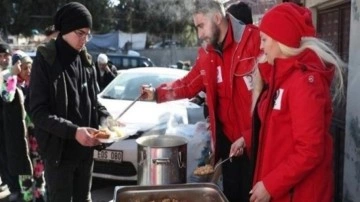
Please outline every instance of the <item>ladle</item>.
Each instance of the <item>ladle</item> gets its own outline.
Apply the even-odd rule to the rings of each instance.
[[[131,108],[139,99],[140,101],[140,99],[143,95],[144,94],[140,94],[139,96],[134,99],[136,100],[134,100],[120,113],[115,120],[117,120]]]
[[[233,156],[231,156],[227,158],[216,164],[214,168],[214,173],[218,167],[225,162],[229,160],[230,160],[231,163],[232,159]]]
[[[120,114],[115,118],[117,119],[108,118],[102,123],[102,127],[105,128],[106,128],[112,132],[115,132],[114,128],[112,127],[119,126],[119,123],[116,121],[124,114],[141,98],[143,94],[141,94],[133,100]]]

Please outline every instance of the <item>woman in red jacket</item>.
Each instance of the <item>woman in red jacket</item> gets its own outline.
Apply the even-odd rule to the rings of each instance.
[[[259,95],[254,109],[253,152],[255,165],[253,187],[251,191],[250,202],[331,202],[333,197],[333,149],[332,139],[329,133],[332,114],[332,98],[330,90],[332,83],[335,84],[336,94],[341,96],[343,89],[342,71],[343,64],[337,55],[320,40],[315,37],[315,29],[313,25],[310,10],[292,3],[283,3],[269,10],[264,16],[260,26],[261,48],[264,53],[264,62],[259,64],[259,74],[261,78],[257,84],[254,95]]]

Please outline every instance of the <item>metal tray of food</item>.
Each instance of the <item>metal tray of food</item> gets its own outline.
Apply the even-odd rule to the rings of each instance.
[[[153,185],[131,186],[116,186],[114,192],[114,202],[228,202],[228,201],[217,185],[210,183],[192,183],[188,184],[182,184],[160,185]]]

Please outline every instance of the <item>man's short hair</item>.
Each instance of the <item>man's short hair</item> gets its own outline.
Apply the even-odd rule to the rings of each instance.
[[[218,0],[194,0],[194,3],[193,14],[200,14],[198,13],[206,14],[216,12],[220,12],[224,17],[225,15],[225,9],[223,3],[222,3]]]
[[[230,4],[226,10],[229,13],[237,19],[241,21],[245,24],[251,24],[253,23],[252,14],[251,8],[247,4],[243,2],[238,2],[240,3],[236,3]]]

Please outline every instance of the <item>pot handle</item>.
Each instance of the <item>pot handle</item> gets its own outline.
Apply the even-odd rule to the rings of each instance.
[[[170,163],[170,159],[168,158],[162,158],[158,159],[152,159],[152,161],[153,163],[158,165],[159,164],[169,164]]]
[[[146,151],[145,150],[141,150],[140,153],[140,158],[139,165],[142,165],[146,159]]]
[[[183,161],[182,156],[182,152],[178,152],[178,164],[179,168],[185,168],[186,166],[184,162]]]

